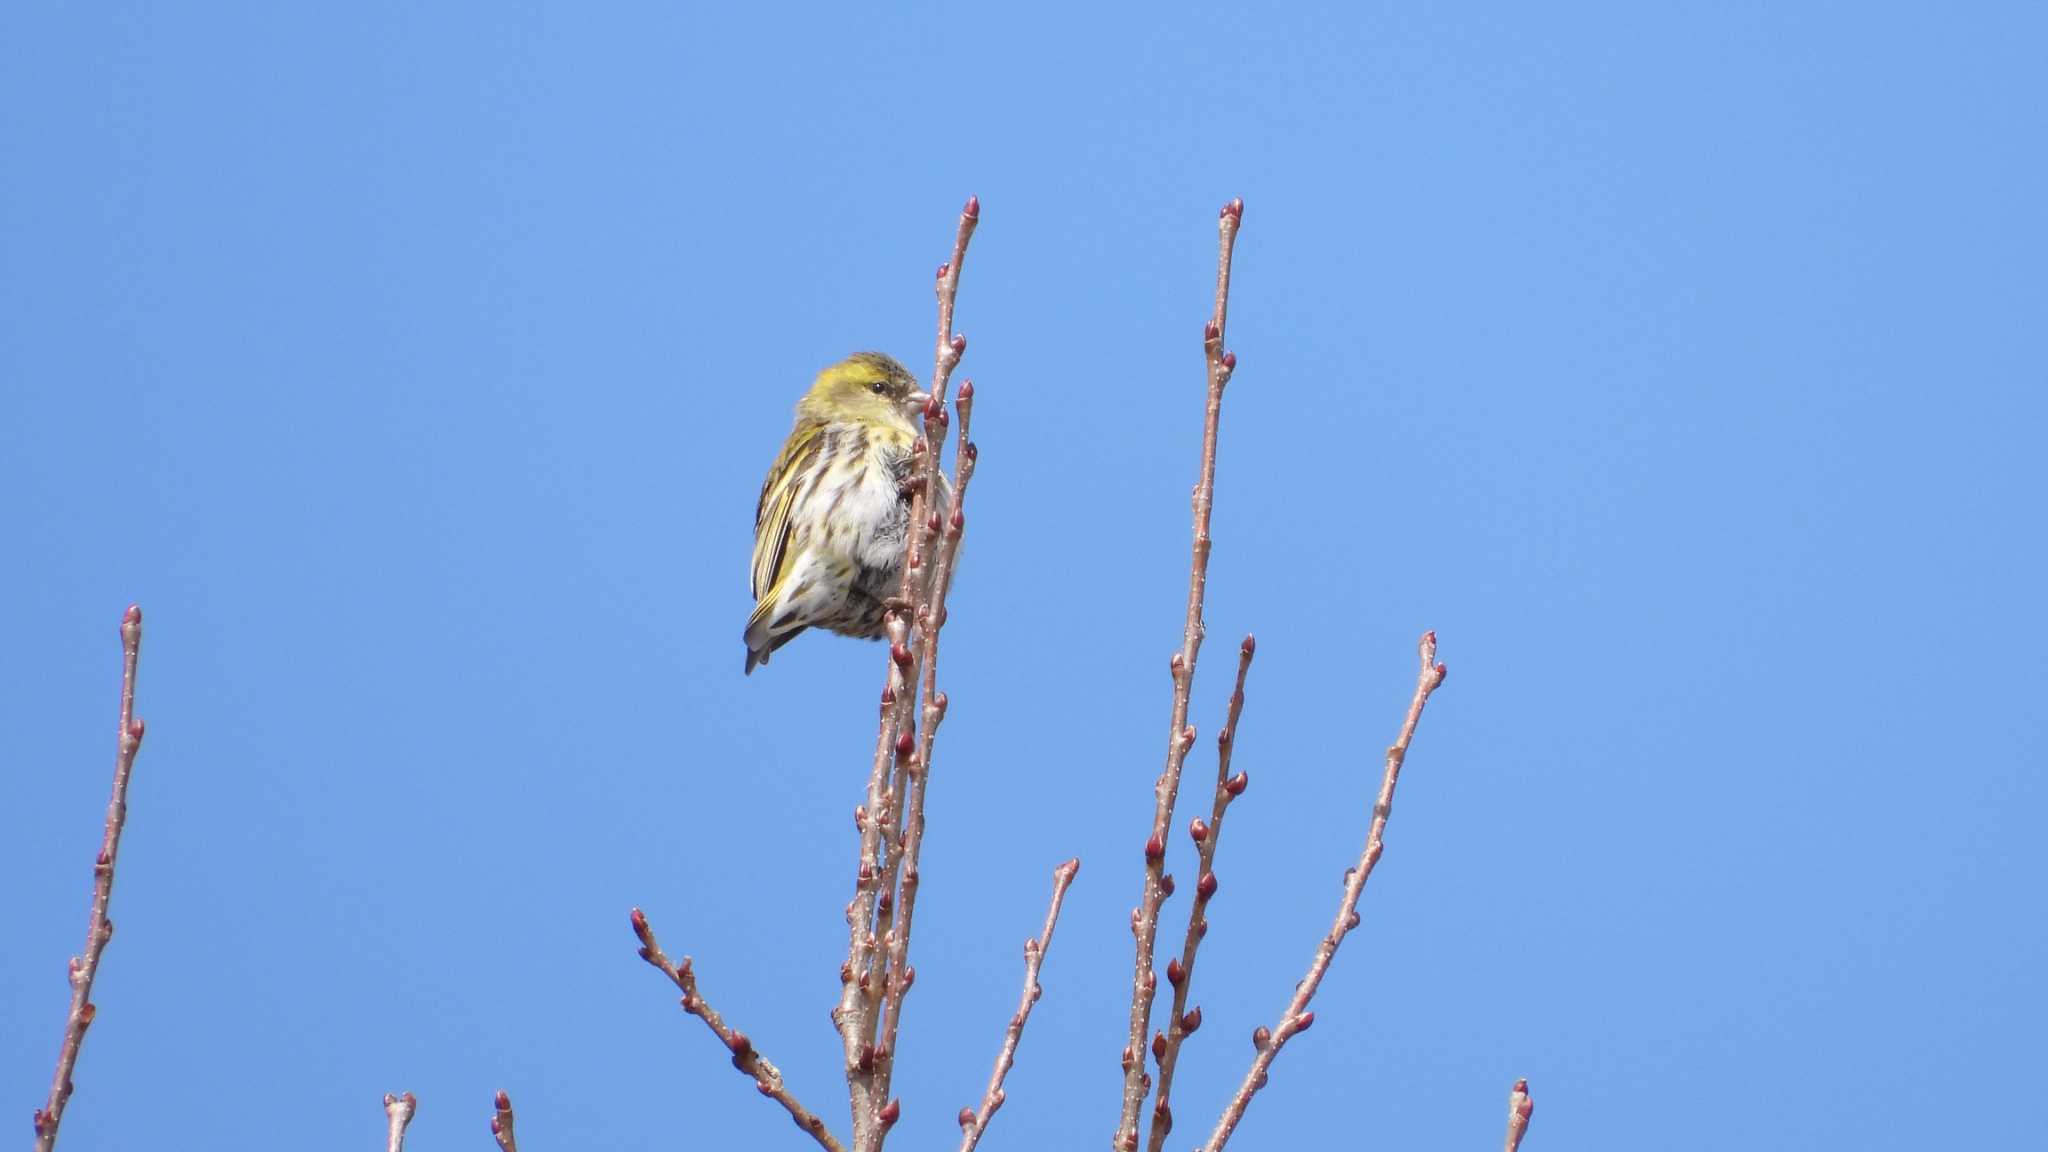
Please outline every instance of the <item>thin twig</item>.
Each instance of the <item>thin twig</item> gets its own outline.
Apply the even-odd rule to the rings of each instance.
[[[958,1152],[973,1152],[993,1116],[1006,1100],[1002,1084],[1014,1062],[1021,1036],[1033,1007],[1042,994],[1039,973],[1050,944],[1064,897],[1079,869],[1080,860],[1069,859],[1055,870],[1053,892],[1043,930],[1038,937],[1025,942],[1025,980],[1018,1007],[1010,1020],[987,1087],[978,1109],[963,1108],[958,1116],[964,1135]]]
[[[411,1091],[398,1095],[386,1094],[383,1099],[388,1122],[387,1143],[387,1152],[403,1152],[404,1134],[416,1111],[417,1101]]]
[[[799,1128],[811,1135],[828,1152],[844,1152],[844,1147],[830,1132],[823,1120],[800,1103],[785,1085],[779,1069],[756,1051],[745,1033],[728,1026],[720,1014],[706,1002],[699,991],[690,956],[685,956],[679,964],[673,963],[659,947],[654,932],[640,908],[631,912],[631,924],[641,943],[640,956],[668,977],[682,993],[680,1004],[687,1013],[699,1017],[731,1053],[734,1067],[754,1080],[760,1093],[782,1105]]]
[[[1166,1030],[1154,1033],[1153,1052],[1158,1070],[1158,1082],[1148,1143],[1148,1152],[1160,1152],[1172,1126],[1171,1089],[1181,1045],[1201,1025],[1200,1006],[1189,1012],[1185,1006],[1192,987],[1198,948],[1208,929],[1206,907],[1217,891],[1214,864],[1227,808],[1248,786],[1248,776],[1230,774],[1234,740],[1240,724],[1247,675],[1256,649],[1255,639],[1248,634],[1241,644],[1235,682],[1224,727],[1218,734],[1218,764],[1211,816],[1206,823],[1198,817],[1191,821],[1189,831],[1199,855],[1198,879],[1180,959],[1169,962],[1167,975],[1174,992]]]
[[[951,506],[934,556],[927,602],[920,605],[921,723],[915,755],[906,763],[908,804],[903,826],[902,870],[897,899],[897,922],[888,939],[880,1036],[877,1046],[876,1099],[887,1099],[893,1079],[893,1066],[904,996],[915,975],[908,963],[908,952],[920,880],[918,869],[925,826],[924,807],[938,729],[949,707],[947,694],[936,689],[940,633],[947,614],[947,599],[964,528],[964,503],[978,461],[978,449],[969,436],[974,394],[972,381],[963,381],[956,405],[959,423]],[[946,421],[939,419],[938,426],[942,432]]]
[[[64,1112],[73,1091],[72,1078],[85,1033],[97,1014],[91,995],[103,952],[115,929],[108,913],[121,834],[126,818],[128,785],[145,728],[143,721],[133,715],[142,625],[140,606],[130,605],[119,628],[124,656],[119,706],[117,750],[111,796],[107,810],[102,846],[96,858],[88,932],[84,952],[69,961],[69,981],[72,989],[64,1033],[47,1103],[33,1115],[37,1152],[49,1152],[55,1145]]]
[[[509,1095],[503,1091],[499,1091],[495,1098],[495,1114],[491,1121],[490,1128],[494,1138],[502,1152],[518,1152],[515,1131],[515,1118]]]
[[[943,568],[948,567],[964,522],[959,510],[961,492],[953,491],[949,516],[936,512],[945,492],[941,457],[947,425],[946,390],[967,343],[951,326],[967,249],[979,218],[979,198],[970,197],[960,215],[950,260],[939,267],[935,282],[938,310],[935,362],[922,437],[913,445],[911,499],[901,591],[885,622],[889,650],[875,753],[865,804],[856,812],[861,838],[855,897],[848,905],[849,955],[841,970],[842,991],[832,1017],[842,1040],[856,1152],[875,1152],[900,1113],[900,1103],[888,1099],[896,1020],[915,971],[907,963],[909,920],[917,886],[916,851],[922,836],[922,788],[934,730],[946,702],[927,672],[920,700],[919,658],[928,669],[935,661],[937,636],[945,621]],[[972,385],[963,384],[959,489],[964,487],[974,454],[965,437]],[[923,704],[925,735],[918,739],[918,705]],[[916,622],[917,638],[912,644],[910,621]]]
[[[1359,922],[1357,906],[1365,886],[1383,851],[1383,838],[1401,768],[1428,699],[1444,680],[1448,669],[1436,661],[1437,643],[1435,632],[1427,632],[1419,642],[1420,669],[1416,688],[1395,742],[1387,749],[1383,779],[1373,810],[1366,845],[1356,866],[1347,872],[1342,898],[1330,931],[1320,942],[1306,976],[1298,985],[1275,1029],[1260,1028],[1254,1034],[1256,1057],[1202,1152],[1221,1152],[1255,1094],[1266,1083],[1269,1068],[1286,1042],[1314,1024],[1314,1014],[1307,1008],[1344,938]]]
[[[1151,1083],[1145,1071],[1144,1048],[1158,981],[1153,967],[1159,910],[1169,890],[1163,860],[1184,761],[1195,737],[1187,722],[1189,702],[1204,626],[1202,615],[1211,542],[1209,530],[1214,497],[1216,455],[1222,396],[1237,361],[1224,347],[1232,253],[1244,210],[1241,198],[1226,205],[1220,214],[1218,274],[1213,313],[1204,330],[1207,397],[1199,480],[1193,492],[1193,540],[1183,644],[1170,663],[1174,687],[1166,764],[1155,786],[1155,814],[1145,848],[1146,865],[1141,900],[1131,919],[1136,948],[1128,1041],[1122,1055],[1124,1081],[1121,1116],[1111,1147],[1119,1152],[1135,1152],[1138,1117]]]
[[[1517,1079],[1510,1095],[1507,1128],[1504,1152],[1517,1152],[1525,1135],[1533,1115],[1533,1100],[1528,1091],[1527,1079]]]

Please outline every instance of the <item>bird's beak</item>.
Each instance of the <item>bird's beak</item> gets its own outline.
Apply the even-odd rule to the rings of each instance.
[[[906,411],[914,417],[923,413],[931,398],[929,393],[924,391],[913,391],[906,398],[904,402]]]

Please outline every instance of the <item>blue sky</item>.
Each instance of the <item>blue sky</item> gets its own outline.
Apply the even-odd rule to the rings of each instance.
[[[1233,1146],[1487,1147],[1518,1075],[1539,1100],[1529,1148],[2016,1147],[2038,1139],[2034,1059],[2048,1026],[2043,645],[2048,83],[2038,65],[2048,17],[2024,4],[1155,7],[1045,5],[1003,16],[940,7],[553,11],[403,6],[9,11],[0,79],[0,740],[0,1075],[24,1139],[53,1059],[111,761],[120,609],[145,605],[141,753],[106,965],[64,1144],[358,1149],[379,1139],[382,1092],[417,1092],[416,1148],[486,1147],[490,1093],[511,1090],[527,1147],[809,1147],[634,956],[625,912],[636,903],[814,1107],[845,1124],[830,1022],[880,649],[808,636],[751,679],[740,676],[752,503],[798,392],[825,362],[878,346],[929,372],[932,273],[968,192],[985,204],[960,303],[983,457],[945,659],[948,692],[901,1069],[904,1147],[940,1147],[988,1072],[1058,860],[1084,858],[990,1150],[1104,1146],[1115,1122],[1133,904],[1180,623],[1217,205],[1245,197],[1205,662],[1194,718],[1213,733],[1237,635],[1261,641],[1237,757],[1255,783],[1229,824],[1177,1101],[1180,1145],[1204,1133],[1327,927],[1428,627],[1453,671],[1418,737],[1362,924]]]

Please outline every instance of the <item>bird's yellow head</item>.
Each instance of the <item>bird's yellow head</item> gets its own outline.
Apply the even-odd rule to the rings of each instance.
[[[827,424],[850,423],[871,427],[886,427],[914,435],[916,427],[914,420],[928,402],[928,394],[920,390],[915,376],[894,359],[879,353],[862,351],[822,371],[798,406],[799,419]]]

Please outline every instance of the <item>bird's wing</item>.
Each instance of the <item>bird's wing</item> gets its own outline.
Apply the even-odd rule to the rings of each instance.
[[[756,601],[765,600],[787,569],[791,516],[796,496],[816,460],[824,441],[822,425],[812,425],[794,430],[764,482],[758,506],[751,569],[751,589]]]

